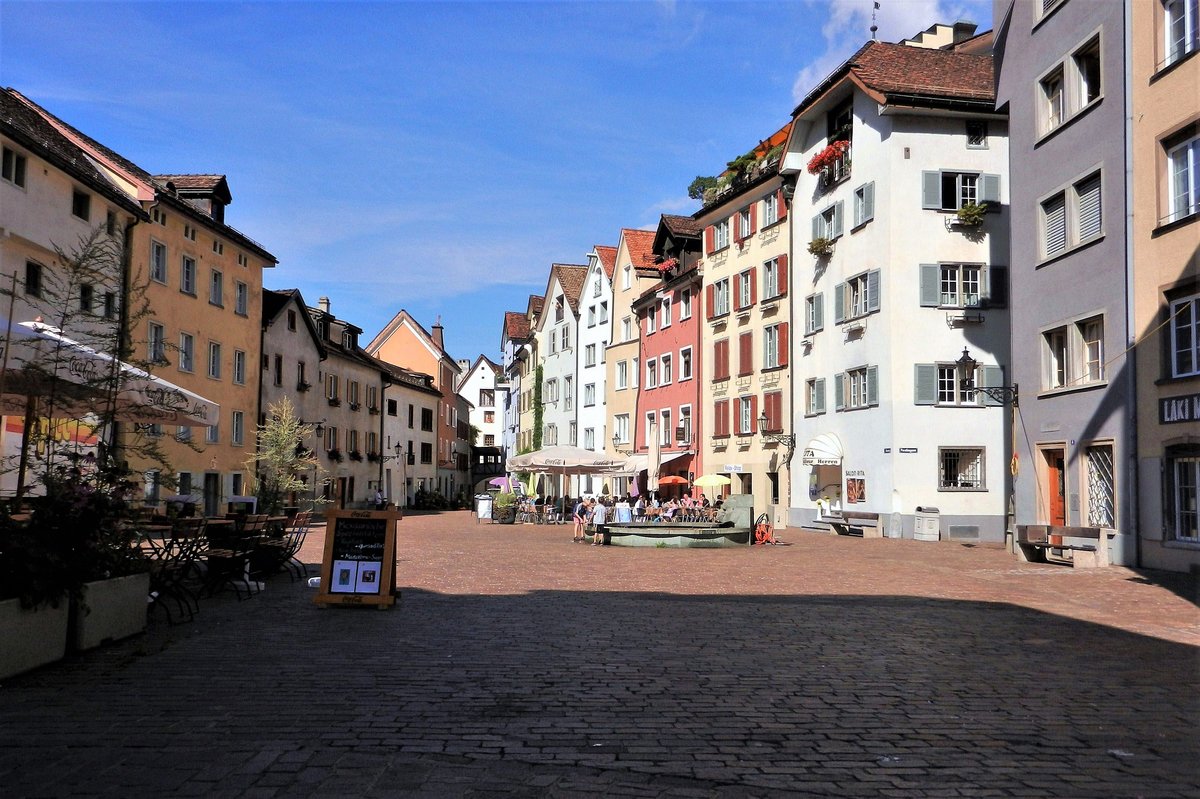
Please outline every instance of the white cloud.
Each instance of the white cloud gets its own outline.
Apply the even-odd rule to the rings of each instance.
[[[827,10],[827,20],[821,30],[827,48],[799,72],[793,84],[793,99],[798,103],[813,89],[869,39],[874,0],[830,0],[819,5]],[[877,37],[880,41],[895,42],[911,37],[936,23],[951,23],[963,19],[978,22],[990,18],[986,0],[881,0],[879,9],[876,13]]]

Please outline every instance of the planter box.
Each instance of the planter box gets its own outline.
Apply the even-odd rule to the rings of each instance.
[[[494,523],[505,524],[514,524],[516,516],[516,507],[512,506],[501,508],[497,508],[493,506],[492,517]]]
[[[72,650],[79,651],[95,648],[107,641],[119,640],[144,631],[147,623],[147,608],[149,588],[149,574],[138,574],[128,576],[97,581],[84,584],[81,597],[87,609],[73,604],[74,616],[74,627],[71,639]]]
[[[58,608],[42,606],[32,610],[24,610],[17,599],[0,601],[0,666],[0,680],[61,659],[65,654],[67,640],[68,602],[64,599]]]

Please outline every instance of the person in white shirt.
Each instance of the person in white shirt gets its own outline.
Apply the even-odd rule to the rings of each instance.
[[[606,523],[608,510],[606,504],[594,500],[591,515],[591,523],[593,527],[593,535],[592,546],[600,545],[603,540],[600,528]]]

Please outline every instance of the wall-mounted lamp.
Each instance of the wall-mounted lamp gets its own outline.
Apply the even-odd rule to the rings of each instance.
[[[1011,405],[1015,407],[1019,406],[1018,385],[989,387],[983,387],[975,385],[975,376],[978,364],[969,354],[968,350],[965,346],[962,356],[955,362],[960,374],[960,388],[962,392],[980,392],[994,401],[1002,405]]]

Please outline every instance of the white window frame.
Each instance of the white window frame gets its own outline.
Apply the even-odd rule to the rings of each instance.
[[[1038,255],[1040,263],[1057,258],[1103,238],[1105,234],[1104,203],[1106,193],[1104,176],[1102,170],[1093,168],[1078,178],[1044,196],[1038,203]],[[1050,251],[1050,219],[1060,213],[1057,209],[1061,205],[1063,232],[1063,247]],[[1095,201],[1096,231],[1085,235],[1082,226],[1091,214],[1087,206],[1091,204],[1088,190],[1093,180],[1098,180],[1098,195]]]
[[[985,265],[974,263],[939,263],[939,307],[962,308],[977,308],[983,303],[983,284]]]
[[[1169,223],[1200,213],[1200,131],[1188,138],[1173,145],[1167,152],[1167,171],[1168,215],[1164,223]]]
[[[1035,82],[1038,138],[1046,137],[1074,120],[1101,102],[1104,96],[1103,30],[1097,28],[1068,52],[1066,56],[1043,71]],[[1098,73],[1094,75],[1098,84],[1098,88],[1089,83],[1084,56],[1095,50]],[[1087,95],[1094,91],[1090,100]]]
[[[583,396],[583,403],[584,407],[593,407],[596,403],[596,392],[594,383],[589,383],[584,385]]]
[[[764,228],[774,224],[779,221],[779,195],[773,191],[772,193],[763,198],[763,226]]]
[[[692,293],[690,288],[685,288],[680,290],[680,321],[691,318],[692,314]]]
[[[672,300],[669,295],[663,297],[660,306],[660,328],[664,329],[670,327],[672,323]]]
[[[763,265],[763,298],[766,300],[774,299],[780,295],[779,288],[779,260],[777,257],[765,261]]]
[[[780,366],[780,339],[781,329],[780,324],[769,325],[764,328],[763,343],[763,370],[775,368]]]
[[[737,309],[742,310],[751,307],[753,275],[751,270],[744,270],[736,275]]]
[[[653,389],[658,387],[658,369],[657,358],[648,358],[645,363],[646,372],[645,377],[644,388],[649,389]]]
[[[751,236],[751,215],[750,208],[747,207],[736,212],[737,238],[740,240],[745,240]]]
[[[740,396],[736,398],[737,406],[737,426],[736,435],[741,436],[746,436],[753,435],[755,431],[756,420],[752,419],[752,397],[748,396]]]
[[[671,384],[673,380],[673,360],[671,354],[664,354],[659,357],[660,386],[665,386]]]
[[[596,344],[589,344],[585,346],[585,356],[584,363],[585,367],[592,367],[596,365]]]
[[[624,390],[628,388],[628,362],[624,360],[616,362],[615,371],[615,386],[616,390]]]
[[[724,278],[713,283],[713,313],[714,317],[724,316],[729,314],[730,310],[730,289],[729,278]]]
[[[672,409],[668,408],[664,408],[659,410],[659,445],[665,447],[670,447],[673,443],[672,438],[673,434],[672,419]]]
[[[680,360],[678,381],[683,381],[692,379],[693,375],[693,348],[690,346],[680,348],[679,355]]]
[[[168,255],[167,245],[152,238],[150,244],[150,276],[153,281],[163,284],[167,283],[168,279],[168,267],[167,263]]]
[[[1171,377],[1190,377],[1200,375],[1200,300],[1200,292],[1191,295],[1177,298],[1171,301],[1168,307],[1170,315],[1170,369]],[[1185,355],[1191,362],[1191,369],[1186,369],[1181,366]],[[1184,330],[1188,331],[1187,336],[1181,335]],[[1185,342],[1190,337],[1190,346]]]
[[[722,250],[728,247],[730,243],[730,219],[726,218],[713,224],[713,232],[714,252]]]
[[[619,444],[628,444],[630,431],[629,425],[630,417],[628,413],[614,415],[613,420],[613,426],[614,436],[616,436]]]
[[[1104,313],[1091,313],[1073,319],[1061,324],[1042,329],[1039,334],[1042,357],[1042,392],[1049,393],[1091,387],[1108,383],[1104,351],[1106,322]]]
[[[1164,57],[1159,69],[1170,66],[1200,48],[1200,0],[1163,0],[1163,49]],[[1175,31],[1179,31],[1177,35],[1173,35]]]

